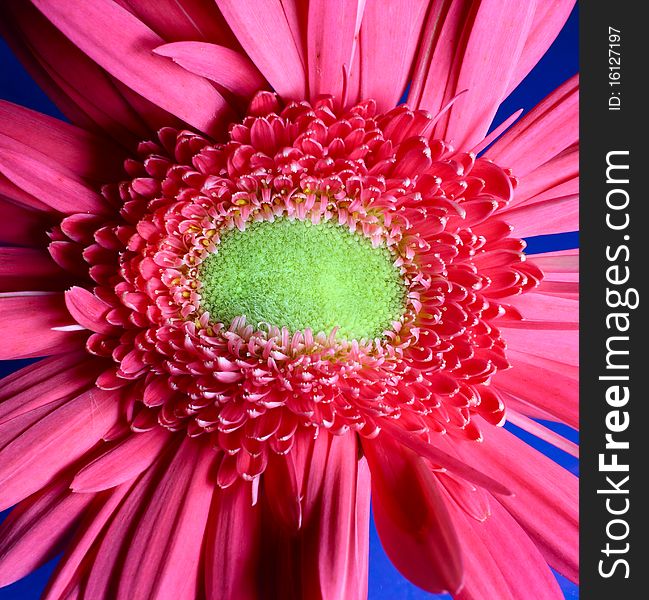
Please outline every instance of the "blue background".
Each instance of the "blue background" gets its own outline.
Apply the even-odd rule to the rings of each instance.
[[[546,55],[530,74],[503,104],[494,121],[495,126],[521,107],[527,112],[540,101],[544,96],[578,71],[578,16],[576,7],[563,30]],[[370,559],[369,600],[436,600],[450,597],[432,595],[420,590],[404,579],[392,565],[383,550],[373,527],[371,533]],[[0,39],[0,97],[56,117],[64,118],[32,80],[15,58],[4,42]],[[38,598],[56,564],[56,559],[22,580],[0,590],[0,600],[30,600]],[[578,233],[541,236],[528,239],[528,253],[534,253],[578,247]],[[513,426],[507,425],[509,429],[577,475],[578,461],[565,453],[525,433]],[[575,599],[579,597],[577,586],[557,575],[566,598]],[[26,365],[30,361],[6,361],[0,364],[0,376]],[[573,441],[578,441],[578,434],[570,428],[544,423]]]

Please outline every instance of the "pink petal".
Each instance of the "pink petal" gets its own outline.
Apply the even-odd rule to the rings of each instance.
[[[60,357],[54,357],[43,359],[13,372],[0,380],[2,384],[0,387],[0,403],[6,402],[16,395],[22,393],[31,387],[36,385],[62,370],[71,367],[87,357],[84,351],[78,351],[80,352],[67,354]]]
[[[36,247],[44,247],[49,241],[45,233],[49,225],[46,217],[43,213],[4,199],[1,182],[0,184],[0,213],[4,216],[0,221],[0,243],[17,246]],[[5,179],[6,183],[14,190],[19,191],[16,187]]]
[[[28,154],[38,160],[66,174],[95,180],[103,184],[123,177],[123,152],[110,142],[82,129],[53,118],[4,101],[0,101],[0,143],[16,151]]]
[[[526,40],[520,57],[515,67],[514,72],[510,80],[508,89],[505,95],[509,94],[524,78],[533,68],[555,40],[568,18],[577,0],[554,0],[550,1],[536,2],[532,25]]]
[[[77,124],[88,129],[98,129],[130,148],[139,141],[151,134],[141,121],[139,116],[117,90],[111,77],[107,74],[63,35],[31,4],[13,1],[0,3],[0,28],[14,51],[36,81],[67,117]],[[7,26],[1,27],[5,21]]]
[[[162,449],[168,442],[171,434],[163,428],[156,427],[147,432],[131,434],[123,440],[107,448],[103,453],[81,469],[76,475],[70,486],[75,492],[97,492],[111,488],[132,480],[150,466],[155,460]]]
[[[501,332],[509,348],[535,355],[552,360],[560,357],[562,362],[572,365],[578,365],[578,335],[576,329],[565,330],[553,327],[542,330],[533,329],[533,331],[525,329],[526,321],[520,321],[521,328],[510,327],[509,323],[500,323]]]
[[[513,369],[506,371],[499,371],[493,378],[492,383],[497,389],[501,389],[521,399],[532,406],[536,406],[552,415],[557,419],[573,427],[578,428],[579,416],[578,396],[579,390],[578,380],[552,369],[550,364],[546,363],[542,366],[526,361],[525,355],[521,354],[515,357],[508,357]]]
[[[411,66],[428,6],[428,0],[417,0],[405,3],[399,0],[369,0],[364,10],[360,34],[361,54],[361,99],[372,98],[376,101],[379,112],[384,112],[394,107],[401,98],[410,74]],[[399,52],[394,51],[398,46]]]
[[[306,54],[306,50],[304,42],[304,31],[306,27],[308,12],[308,3],[298,0],[280,0],[280,2],[298,54],[304,71],[307,63]]]
[[[66,175],[50,164],[40,162],[38,158],[4,148],[0,154],[0,171],[12,182],[21,189],[35,197],[53,209],[63,213],[83,212],[104,213],[108,210],[108,206],[101,196],[78,178]]]
[[[511,208],[522,202],[532,199],[538,201],[546,198],[578,193],[579,157],[579,151],[578,144],[573,144],[559,154],[520,178],[513,201],[508,207]]]
[[[454,523],[460,537],[463,541],[463,552],[465,559],[465,586],[457,597],[458,600],[482,600],[488,598],[498,598],[498,600],[516,600],[522,598],[532,598],[540,600],[563,600],[563,594],[544,558],[534,544],[520,526],[494,498],[491,503],[491,515],[483,522],[478,522],[465,516],[458,510],[451,507]]]
[[[6,336],[0,348],[0,359],[29,358],[64,353],[81,347],[86,336],[77,331],[57,331],[52,328],[74,324],[65,306],[63,294],[34,293],[32,295],[0,295],[0,330],[12,332],[10,336]]]
[[[84,393],[66,402],[35,423],[0,451],[0,490],[0,510],[7,508],[39,489],[59,471],[82,456],[99,441],[104,434],[116,423],[119,413],[119,406],[114,394],[109,392],[104,392],[95,388]]]
[[[436,467],[446,468],[465,479],[497,494],[509,495],[511,492],[498,481],[488,477],[450,454],[443,451],[435,444],[427,443],[419,437],[407,431],[399,425],[393,423],[384,418],[380,424],[383,431],[396,442],[413,451],[422,458],[426,459]]]
[[[87,537],[83,537],[83,544],[92,544],[96,550],[95,560],[86,566],[84,593],[86,598],[116,598],[120,572],[115,568],[123,563],[124,556],[130,546],[136,520],[152,499],[152,494],[161,475],[159,467],[165,458],[170,459],[172,453],[177,450],[177,445],[170,448],[168,453],[158,461],[158,464],[144,472],[132,486],[125,484],[115,489],[115,493],[122,495],[122,488],[127,488],[125,499],[117,506],[113,506],[112,514],[102,515],[102,519],[108,519],[107,525],[99,531],[92,523],[88,524]],[[83,557],[73,556],[69,559],[71,564]],[[71,583],[74,584],[74,576],[71,576]],[[96,536],[95,540],[89,539]]]
[[[465,23],[470,22],[472,6],[478,6],[469,2],[451,2],[449,6],[440,2],[431,4],[419,46],[419,51],[415,64],[415,69],[408,97],[408,104],[413,107],[427,110],[436,116],[457,94],[446,94],[447,90],[456,89],[455,84],[458,73],[458,66],[455,59],[461,55],[459,47]]]
[[[400,572],[416,585],[432,593],[450,592],[455,594],[462,586],[462,563],[460,546],[453,524],[438,486],[430,470],[420,458],[382,436],[374,440],[363,440],[363,446],[371,471],[373,506],[375,522],[383,546],[388,556]]]
[[[516,122],[524,111],[523,109],[519,109],[495,128],[482,140],[478,144],[472,148],[471,152],[478,154],[488,147],[506,131],[510,128],[512,124]]]
[[[481,444],[460,444],[456,446],[462,456],[490,475],[502,478],[514,493],[514,497],[500,497],[499,501],[527,532],[551,566],[573,581],[577,581],[578,543],[578,478],[502,428],[489,428],[485,432],[485,441]]]
[[[473,519],[480,521],[484,521],[490,514],[489,500],[492,496],[488,492],[471,484],[459,477],[444,471],[435,471],[434,474],[437,480],[443,487],[446,492],[455,504],[467,515]]]
[[[302,523],[302,510],[301,501],[302,491],[299,486],[294,454],[291,452],[285,456],[270,453],[267,467],[263,475],[264,488],[269,506],[275,518],[279,520],[287,530],[297,531]]]
[[[69,353],[42,360],[33,365],[24,368],[1,380],[2,388],[0,395],[0,423],[4,423],[56,400],[62,399],[81,392],[90,386],[97,374],[97,367],[93,365],[94,361],[84,353]]]
[[[306,80],[301,54],[280,0],[217,0],[217,5],[248,56],[271,85],[274,90],[285,99],[304,100]]]
[[[196,598],[199,589],[198,574],[204,534],[215,484],[208,476],[213,460],[213,449],[187,437],[180,446],[146,505],[134,528],[119,577],[117,600],[163,597],[173,590],[173,598],[192,600]]]
[[[104,494],[97,495],[87,494],[73,494],[79,496],[92,498],[92,502],[89,506],[76,534],[68,545],[67,551],[59,563],[53,576],[50,580],[44,594],[44,600],[58,600],[62,598],[70,598],[70,594],[74,597],[73,589],[78,588],[81,579],[84,575],[84,561],[89,553],[91,547],[108,521],[116,510],[125,495],[129,490],[129,484],[124,484]]]
[[[579,249],[571,249],[569,250],[536,254],[530,257],[534,264],[543,270],[546,276],[553,278],[561,274],[566,276],[570,274],[578,274],[579,268]]]
[[[513,424],[542,440],[558,448],[575,457],[579,458],[579,446],[548,428],[520,413],[514,410],[508,409],[507,414],[507,420]]]
[[[72,42],[118,80],[140,95],[191,125],[209,134],[218,132],[219,120],[228,114],[228,105],[221,95],[208,83],[164,59],[153,54],[152,50],[165,42],[135,17],[109,0],[101,0],[91,3],[80,0],[66,0],[65,6],[52,0],[34,0],[35,5]],[[110,36],[110,44],[105,43],[106,31]]]
[[[511,168],[516,176],[523,177],[538,167],[559,154],[578,140],[578,76],[574,76],[549,95],[544,100],[506,132],[489,150],[487,154],[489,158],[501,166]]]
[[[171,58],[176,63],[190,72],[215,82],[231,92],[248,100],[257,92],[267,87],[265,80],[251,61],[244,55],[223,46],[199,42],[176,42],[158,47],[154,50],[155,54]]]
[[[260,506],[253,506],[249,485],[241,481],[226,489],[219,490],[215,495],[214,501],[209,517],[209,522],[206,534],[205,585],[208,600],[256,600],[259,596],[258,588],[259,582],[249,574],[257,572],[260,547],[259,535],[260,519]]]
[[[519,310],[524,319],[553,321],[552,320],[579,323],[579,305],[578,300],[545,295],[539,293],[532,292],[505,299],[508,305],[513,306]]]
[[[71,530],[79,519],[83,511],[93,498],[90,494],[82,495],[69,493],[65,480],[57,480],[18,505],[0,526],[0,587],[14,582],[28,574],[56,555],[64,545]]]
[[[309,96],[313,100],[323,95],[333,95],[339,103],[343,93],[343,69],[350,71],[360,23],[359,15],[363,14],[364,0],[310,0],[308,14],[308,28],[306,35],[308,56]]]
[[[226,45],[234,48],[239,45],[212,0],[158,0],[153,4],[148,0],[118,0],[123,6],[129,10],[166,41],[184,41],[188,40],[207,41]]]
[[[456,60],[461,61],[458,78],[451,97],[464,89],[468,90],[453,106],[445,119],[436,126],[436,133],[442,130],[443,122],[448,121],[442,138],[451,142],[456,149],[470,149],[484,137],[501,102],[507,94],[507,88],[521,53],[532,22],[535,7],[534,3],[511,0],[485,0],[479,4],[463,54],[457,56]]]
[[[7,292],[25,290],[56,290],[67,286],[68,274],[58,267],[49,254],[44,250],[28,248],[10,248],[0,247],[0,291]],[[2,220],[6,219],[8,215],[2,214]]]
[[[111,307],[95,296],[92,292],[80,287],[75,286],[65,292],[65,298],[66,306],[74,319],[85,328],[98,333],[110,333],[114,332],[115,328],[107,322],[105,318]]]
[[[569,195],[536,202],[529,202],[519,203],[516,208],[499,212],[498,216],[503,218],[506,222],[514,227],[514,234],[518,237],[525,237],[574,231],[579,228],[579,195]]]
[[[4,204],[13,205],[17,205],[21,208],[41,213],[40,215],[41,219],[50,220],[52,215],[43,213],[54,213],[51,207],[39,200],[16,185],[0,172],[0,200]],[[46,232],[42,230],[34,241],[35,244],[44,238],[42,234]],[[22,245],[35,245],[33,244],[26,244],[24,240]]]
[[[308,525],[307,541],[308,555],[314,559],[315,565],[304,568],[303,576],[314,588],[314,598],[316,590],[325,598],[345,598],[351,600],[365,600],[367,592],[367,560],[369,539],[366,534],[369,524],[370,479],[366,465],[359,465],[357,444],[355,433],[342,436],[332,436],[323,482],[320,508],[314,516],[314,521]]]
[[[538,366],[560,374],[565,375],[575,380],[579,380],[579,367],[563,361],[549,359],[537,356],[529,351],[521,351],[508,348],[507,355],[532,365]]]
[[[302,434],[298,430],[294,448],[296,456],[296,476],[303,493],[302,504],[303,520],[310,521],[317,513],[324,483],[326,464],[330,446],[328,436],[318,436],[315,440],[310,433]],[[305,480],[300,480],[301,475]]]

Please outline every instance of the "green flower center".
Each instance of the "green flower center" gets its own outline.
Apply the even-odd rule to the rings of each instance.
[[[381,335],[404,311],[406,291],[393,257],[386,247],[373,247],[370,240],[334,223],[313,224],[309,221],[280,219],[273,222],[264,221],[251,224],[243,232],[236,229],[223,233],[217,251],[204,260],[199,270],[201,307],[210,313],[211,321],[229,324],[235,317],[244,315],[247,322],[256,327],[261,323],[287,328],[293,332],[309,328],[315,333],[322,332],[329,333],[335,327],[339,328],[338,337],[346,339],[371,339]]]

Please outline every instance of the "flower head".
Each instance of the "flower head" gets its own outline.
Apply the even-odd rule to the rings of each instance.
[[[573,227],[576,145],[571,122],[577,82],[568,82],[479,156],[511,123],[483,139],[500,100],[543,52],[537,36],[561,25],[570,1],[551,19],[531,2],[516,5],[515,60],[493,59],[507,70],[490,83],[476,65],[487,23],[506,24],[512,17],[490,2],[417,3],[396,27],[407,43],[402,64],[387,57],[377,3],[308,3],[264,4],[263,16],[243,2],[219,1],[219,9],[198,0],[169,3],[169,20],[140,3],[33,0],[33,6],[10,1],[5,11],[19,52],[29,46],[38,60],[51,56],[41,40],[59,44],[68,56],[34,68],[74,121],[114,140],[3,103],[13,123],[0,126],[3,201],[19,231],[2,231],[3,240],[21,246],[1,250],[14,264],[4,268],[2,311],[26,315],[5,357],[53,356],[9,377],[0,410],[2,506],[21,502],[3,526],[7,542],[0,546],[0,581],[13,581],[47,557],[56,540],[75,533],[47,597],[204,597],[360,598],[365,596],[370,488],[377,527],[390,558],[407,577],[430,592],[450,591],[460,598],[490,598],[499,589],[518,599],[532,584],[539,597],[554,597],[558,590],[545,561],[569,575],[575,572],[574,478],[500,428],[507,419],[569,450],[570,446],[529,417],[576,423],[574,345],[576,309],[573,254],[550,254],[529,260],[521,236]],[[503,560],[513,552],[529,571],[524,581]],[[446,43],[464,49],[464,61],[445,65]],[[376,71],[376,54],[389,65],[387,90]],[[25,558],[34,535],[47,529],[47,542]],[[408,102],[395,107],[413,65],[414,71]],[[81,65],[93,79],[88,90],[73,82]],[[545,531],[545,518],[560,521],[561,531]],[[193,41],[192,27],[216,44]],[[110,42],[101,35],[100,16],[113,35]]]

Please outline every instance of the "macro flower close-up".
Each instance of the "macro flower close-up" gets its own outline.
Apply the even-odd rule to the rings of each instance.
[[[523,116],[520,110],[493,127],[496,111],[548,50],[574,8],[574,0],[8,0],[0,4],[0,34],[63,116],[61,120],[0,100],[0,359],[37,359],[0,380],[0,510],[13,508],[0,526],[0,586],[9,585],[60,555],[44,599],[363,600],[368,597],[368,561],[371,519],[388,559],[417,588],[461,600],[564,599],[553,570],[573,582],[578,578],[578,478],[510,430],[510,426],[576,457],[578,448],[549,423],[578,428],[578,250],[528,253],[525,239],[578,229],[578,77],[571,77]]]

